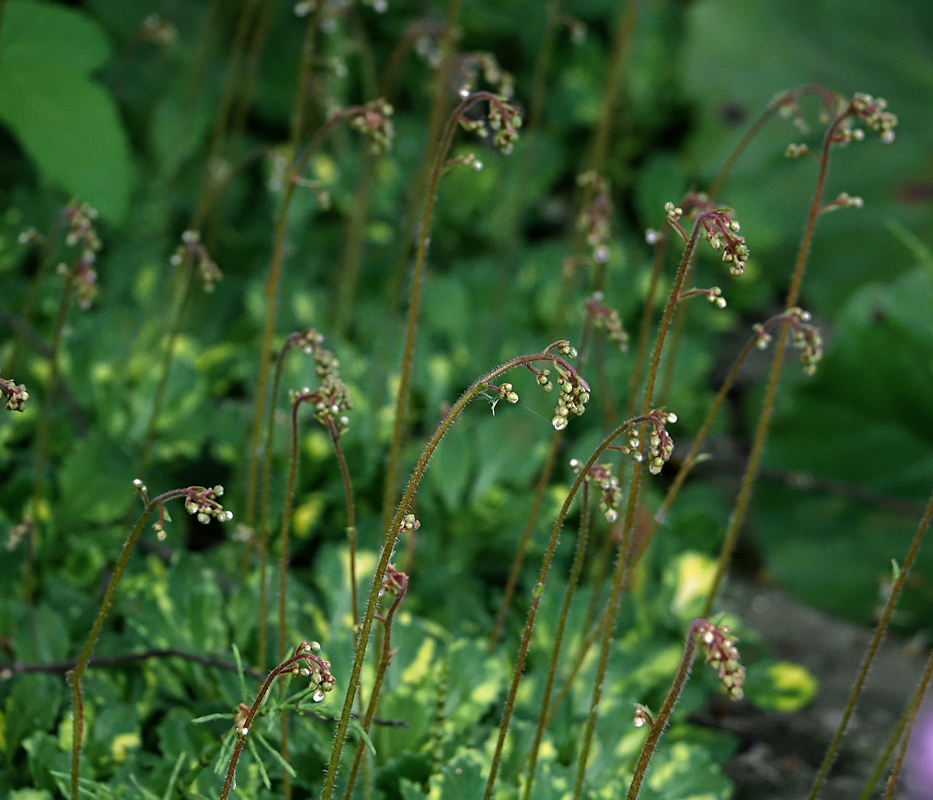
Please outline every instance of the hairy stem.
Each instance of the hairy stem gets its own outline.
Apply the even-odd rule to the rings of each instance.
[[[891,591],[870,643],[836,732],[830,744],[807,800],[815,800],[826,777],[837,752],[873,660],[889,623],[900,594],[914,561],[924,535],[933,516],[933,494],[931,496],[904,560],[899,573],[892,586]]]
[[[375,572],[366,609],[361,620],[359,638],[346,695],[335,735],[334,743],[322,789],[321,800],[331,800],[354,701],[359,688],[361,673],[380,593],[388,566],[398,539],[403,518],[412,504],[415,494],[430,460],[443,437],[452,426],[468,403],[484,390],[487,385],[501,375],[522,365],[545,361],[560,365],[566,372],[573,373],[572,367],[560,357],[547,352],[516,357],[488,373],[471,385],[452,406],[428,441],[415,467],[392,520],[383,537],[381,553]]]

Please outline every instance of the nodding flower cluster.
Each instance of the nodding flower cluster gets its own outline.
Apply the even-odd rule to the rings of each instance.
[[[196,486],[169,493],[173,497],[185,497],[185,510],[191,515],[195,516],[200,523],[207,524],[212,518],[222,522],[230,521],[233,517],[233,513],[224,509],[217,499],[224,495],[224,488],[220,484],[210,488]],[[159,541],[164,540],[166,535],[164,527],[165,519],[164,505],[160,501],[158,505],[159,519],[153,526]],[[134,491],[148,504],[148,488],[140,478],[133,480]]]
[[[371,153],[378,155],[386,153],[390,149],[394,136],[394,128],[392,120],[394,111],[392,106],[381,97],[366,104],[349,118],[349,124],[363,136]]]
[[[344,412],[352,408],[347,387],[339,377],[339,362],[333,353],[323,348],[324,336],[312,328],[305,331],[290,334],[283,346],[282,357],[292,348],[300,348],[314,357],[316,376],[322,379],[321,385],[314,391],[307,387],[290,393],[293,407],[304,402],[311,403],[315,408],[315,417],[338,437],[348,429],[349,419]]]
[[[688,207],[687,214],[695,214],[696,224],[702,226],[701,236],[706,239],[714,250],[722,252],[722,260],[729,265],[730,274],[737,276],[743,274],[749,254],[744,237],[737,234],[740,229],[739,222],[732,218],[732,210],[727,208],[712,208],[708,199],[700,194],[686,198],[682,206],[676,206],[671,202],[666,203],[664,207],[669,224],[677,230],[686,242],[690,238],[678,220],[685,214],[684,207]]]
[[[558,432],[566,428],[571,414],[582,415],[585,410],[585,404],[590,400],[590,390],[588,385],[569,363],[562,358],[554,361],[559,389],[552,425]],[[548,393],[553,390],[549,369],[537,370],[530,364],[525,365],[534,374],[539,385]],[[578,353],[566,340],[561,340],[545,348],[546,355],[554,348],[563,356],[574,359]]]
[[[706,652],[706,661],[718,670],[719,680],[731,699],[738,700],[745,696],[742,687],[745,677],[745,668],[739,663],[739,654],[735,644],[736,639],[730,636],[728,626],[718,627],[703,619],[694,622],[694,630]]]
[[[332,691],[335,685],[335,679],[330,671],[331,663],[314,654],[320,651],[321,646],[317,641],[311,642],[302,642],[295,651],[295,658],[300,659],[291,666],[291,673],[296,676],[306,677],[310,678],[309,685],[313,691],[312,698],[315,702],[320,702],[328,692]]]
[[[603,304],[603,292],[597,292],[586,300],[586,313],[596,330],[604,330],[608,340],[617,346],[623,352],[627,351],[629,337],[623,326],[618,311]]]
[[[315,409],[315,417],[338,437],[346,431],[349,425],[349,418],[344,412],[352,408],[346,385],[334,374],[328,374],[316,391],[311,391],[307,386],[299,392],[291,392],[293,407],[305,402],[312,404]]]
[[[651,427],[648,439],[648,457],[649,473],[658,474],[669,459],[673,450],[673,441],[666,429],[666,425],[675,423],[677,419],[676,414],[667,412],[662,408],[651,410],[645,417],[636,418],[632,424],[639,422],[647,422]],[[641,443],[639,439],[637,427],[631,427],[627,445],[613,445],[610,449],[616,449],[638,461],[642,461]]]
[[[464,100],[457,118],[463,128],[485,138],[492,133],[493,145],[504,154],[510,154],[518,137],[518,131],[522,123],[520,112],[501,97],[488,92],[479,92],[472,96],[465,87],[460,93]],[[472,119],[465,116],[464,112],[473,100],[485,100],[490,104],[486,118]],[[464,97],[463,91],[468,92]]]
[[[882,98],[875,98],[868,94],[862,93],[855,93],[848,105],[848,111],[851,116],[863,122],[870,129],[879,134],[882,142],[888,144],[893,142],[895,138],[894,130],[898,122],[896,115],[886,111],[886,101]],[[864,136],[863,132],[858,129],[840,126],[840,143],[846,143],[854,139],[861,140]]]
[[[85,203],[72,202],[61,211],[60,218],[67,226],[68,230],[65,236],[65,245],[79,248],[79,255],[72,265],[60,263],[56,270],[76,291],[80,307],[85,311],[89,308],[97,292],[97,272],[92,268],[102,244],[96,230],[97,210]],[[33,228],[21,233],[18,240],[22,244],[31,244],[44,243],[46,239]]]
[[[613,466],[609,464],[596,464],[590,468],[584,480],[599,487],[601,492],[599,509],[609,523],[614,523],[618,518],[618,506],[621,499],[621,489],[618,478],[613,474]],[[571,469],[579,475],[584,465],[577,459],[572,459],[570,463]]]
[[[29,397],[25,384],[20,384],[0,378],[0,394],[4,395],[6,399],[5,404],[7,410],[24,412],[25,404]]]
[[[182,242],[169,260],[172,265],[177,267],[183,264],[186,256],[191,256],[195,261],[204,291],[212,292],[217,284],[223,277],[221,270],[211,258],[207,250],[201,241],[199,232],[195,230],[187,230],[182,233]]]
[[[756,324],[752,327],[757,336],[756,346],[760,349],[765,349],[773,337],[766,331],[769,326],[779,323],[786,323],[790,324],[791,342],[792,346],[801,351],[800,360],[805,374],[810,375],[814,374],[823,354],[823,346],[822,339],[819,329],[809,323],[811,316],[809,312],[803,310],[798,307],[794,307],[762,324]]]
[[[595,262],[602,264],[608,260],[609,250],[606,244],[610,237],[612,208],[608,183],[605,179],[592,170],[578,176],[577,185],[586,190],[589,201],[582,209],[577,220],[577,229],[585,235],[587,244],[593,248],[592,255]]]

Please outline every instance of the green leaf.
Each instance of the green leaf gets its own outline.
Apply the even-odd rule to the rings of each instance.
[[[759,661],[749,669],[744,686],[746,697],[758,708],[765,711],[791,712],[800,710],[809,704],[817,692],[818,683],[814,676],[803,666],[788,662]]]
[[[75,521],[102,523],[115,521],[123,517],[135,499],[130,484],[132,466],[130,460],[118,445],[96,432],[76,446],[65,460],[59,472],[63,517]]]
[[[0,49],[0,119],[11,130],[45,179],[95,206],[104,217],[118,223],[127,212],[131,183],[131,163],[128,141],[112,98],[86,75],[110,57],[105,35],[92,21],[73,11],[22,0],[11,2],[4,21]]]

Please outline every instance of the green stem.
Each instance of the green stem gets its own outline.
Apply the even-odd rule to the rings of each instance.
[[[79,800],[80,757],[84,733],[84,710],[81,681],[107,615],[111,606],[119,583],[125,571],[131,554],[148,518],[152,511],[173,499],[188,496],[190,488],[169,491],[146,503],[144,510],[124,544],[107,587],[101,604],[84,647],[70,676],[72,685],[73,709],[73,733],[71,767],[71,800]]]
[[[636,461],[633,466],[629,493],[608,608],[604,618],[601,652],[579,758],[573,796],[574,800],[581,797],[586,768],[607,668],[614,627],[628,566],[628,552],[630,547],[639,492],[643,461]],[[697,218],[685,249],[663,313],[646,379],[646,384],[642,407],[642,417],[646,417],[650,410],[661,357],[673,314],[696,251],[702,221],[705,214],[701,213]],[[639,440],[644,441],[643,429],[639,433]]]
[[[374,685],[362,723],[363,730],[368,734],[371,728],[373,719],[378,706],[378,702],[385,675],[393,654],[391,647],[391,630],[394,617],[397,610],[407,591],[407,576],[403,573],[398,573],[396,578],[399,582],[396,595],[384,618],[384,632],[381,657],[377,669]],[[351,800],[353,790],[366,745],[362,738],[357,748],[344,796],[344,800]]]
[[[488,373],[470,386],[450,409],[428,441],[415,467],[408,484],[383,539],[381,554],[376,568],[366,610],[361,621],[359,639],[346,695],[338,724],[321,794],[321,800],[331,800],[356,694],[359,689],[363,663],[381,590],[387,569],[398,539],[403,518],[412,504],[415,494],[430,460],[443,437],[469,402],[499,376],[522,365],[546,360],[559,365],[565,370],[573,374],[573,368],[562,358],[546,352],[516,357]]]
[[[901,591],[905,583],[922,540],[933,516],[933,494],[931,496],[917,530],[906,555],[898,576],[893,583],[890,593],[858,674],[840,723],[827,751],[807,800],[815,800],[837,752],[871,665],[890,620]]]
[[[555,431],[549,451],[535,487],[535,493],[522,536],[509,575],[500,607],[497,613],[490,638],[488,652],[492,653],[495,649],[502,631],[511,603],[531,537],[535,527],[543,498],[552,474],[563,432]]]
[[[440,139],[440,143],[434,154],[427,191],[425,207],[422,216],[415,258],[399,384],[395,407],[393,431],[386,473],[384,499],[384,514],[391,508],[396,494],[399,455],[401,448],[407,412],[412,369],[414,361],[415,339],[420,316],[422,289],[430,231],[440,178],[444,171],[446,158],[461,115],[474,104],[483,100],[498,101],[494,94],[480,91],[472,94],[457,105],[449,116]]]
[[[703,620],[693,620],[689,628],[681,661],[672,684],[656,717],[651,724],[648,736],[639,757],[627,795],[627,800],[636,800],[651,758],[689,675],[690,670],[696,654],[696,628]]]
[[[264,289],[266,300],[266,315],[260,353],[253,417],[249,441],[246,504],[244,523],[251,528],[255,519],[256,493],[262,444],[263,422],[265,418],[269,370],[272,357],[278,298],[287,240],[289,213],[298,178],[312,156],[336,124],[346,118],[362,111],[362,107],[355,106],[335,112],[324,124],[304,150],[296,155],[290,167],[277,217],[270,269]]]
[[[731,516],[718,561],[713,583],[702,613],[703,617],[708,617],[727,570],[729,562],[750,502],[761,457],[769,430],[782,368],[789,324],[785,322],[777,339],[771,369],[761,412],[739,494]],[[811,246],[816,222],[819,215],[828,172],[829,158],[834,134],[839,125],[849,116],[850,112],[847,107],[842,113],[837,115],[828,127],[824,137],[817,178],[806,221],[804,232],[798,252],[785,305],[786,310],[796,305],[803,276]]]
[[[560,651],[571,604],[580,576],[588,539],[589,519],[590,510],[589,503],[589,483],[584,481],[581,508],[580,525],[573,562],[568,580],[568,584],[555,633],[549,666],[539,713],[538,721],[534,740],[528,756],[529,763],[527,780],[523,794],[523,800],[531,800],[531,794],[534,782],[536,765],[541,742],[545,731],[545,720],[556,674]]]
[[[523,672],[538,607],[543,594],[549,569],[558,541],[564,520],[574,499],[590,470],[605,450],[623,433],[629,430],[636,424],[647,421],[648,414],[627,421],[611,432],[599,445],[581,469],[570,489],[558,515],[547,545],[527,616],[510,688],[499,729],[498,736],[484,795],[484,800],[491,799],[520,680]]]

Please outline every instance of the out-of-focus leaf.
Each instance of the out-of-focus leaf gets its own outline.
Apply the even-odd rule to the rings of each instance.
[[[131,182],[131,163],[127,138],[113,101],[105,91],[89,79],[88,73],[106,61],[110,52],[105,38],[96,24],[73,10],[20,0],[10,3],[5,15],[0,44],[0,120],[10,128],[45,178],[97,208],[101,214],[114,222],[120,222],[127,211]]]

